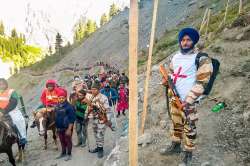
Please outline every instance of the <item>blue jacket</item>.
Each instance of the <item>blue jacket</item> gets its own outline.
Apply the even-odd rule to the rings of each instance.
[[[73,106],[71,106],[67,101],[61,104],[58,104],[56,108],[55,109],[55,120],[56,128],[60,130],[63,130],[68,128],[69,124],[73,124],[76,118],[75,115],[75,111]]]
[[[116,90],[112,88],[109,88],[108,90],[104,88],[100,90],[101,93],[106,96],[109,100],[109,105],[112,106],[112,100],[113,102],[117,101],[118,97],[118,94]]]

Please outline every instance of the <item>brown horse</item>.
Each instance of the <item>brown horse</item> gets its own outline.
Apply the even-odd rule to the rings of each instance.
[[[9,130],[11,130],[11,126],[10,128],[8,121],[4,119],[0,119],[0,153],[5,153],[8,155],[9,161],[13,166],[17,165],[16,164],[13,154],[12,147],[13,144],[17,143],[18,147],[18,152],[17,161],[23,161],[24,159],[24,152],[25,144],[23,144],[21,145],[17,135],[17,132],[13,130],[15,135],[9,135]],[[26,131],[28,126],[26,123]]]
[[[36,114],[35,118],[37,126],[39,133],[40,136],[44,136],[45,144],[44,148],[46,151],[47,147],[47,131],[50,130],[52,131],[53,135],[53,139],[56,146],[57,151],[58,150],[57,137],[56,133],[55,118],[55,113],[53,108],[43,108]]]

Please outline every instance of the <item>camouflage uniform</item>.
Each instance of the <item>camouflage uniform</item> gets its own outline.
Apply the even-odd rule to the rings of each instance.
[[[106,126],[103,121],[99,119],[98,114],[95,114],[94,112],[96,111],[93,111],[93,125],[94,134],[96,141],[97,148],[98,147],[103,147],[104,143],[104,138],[105,134]],[[104,95],[100,93],[95,97],[90,96],[90,101],[91,99],[92,104],[97,105],[95,106],[99,107],[99,101],[101,102],[103,106],[107,111],[107,117],[110,112],[111,112],[111,108],[109,106],[108,98]],[[109,120],[109,117],[108,118]]]
[[[199,67],[196,73],[196,80],[190,91],[187,94],[184,100],[185,102],[189,104],[189,105],[186,111],[189,114],[186,114],[182,111],[178,110],[174,97],[170,94],[171,99],[170,106],[171,110],[170,110],[172,121],[172,125],[173,125],[170,132],[172,141],[175,142],[180,143],[183,139],[184,143],[184,149],[187,151],[193,151],[195,148],[195,141],[197,133],[196,127],[196,123],[198,119],[196,106],[195,105],[195,101],[203,94],[204,90],[210,79],[213,70],[212,65],[211,59],[207,57],[202,57],[201,59],[200,57]],[[174,72],[173,61],[171,61],[169,69],[170,69],[170,72],[173,76]]]

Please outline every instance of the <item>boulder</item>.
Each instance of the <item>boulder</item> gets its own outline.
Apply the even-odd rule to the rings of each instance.
[[[138,145],[142,145],[144,148],[147,144],[151,144],[153,140],[152,134],[150,133],[146,133],[144,134],[140,136],[139,135],[138,141]]]

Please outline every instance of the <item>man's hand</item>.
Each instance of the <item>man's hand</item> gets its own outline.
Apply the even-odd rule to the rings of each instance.
[[[68,136],[72,136],[72,131],[74,124],[69,124],[68,128],[67,129],[65,134]]]
[[[187,118],[189,119],[190,117],[189,116],[191,112],[193,112],[191,107],[190,109],[190,104],[188,102],[184,101],[185,102],[182,102],[183,109]]]
[[[167,86],[168,82],[165,78],[164,76],[162,79],[162,85]]]
[[[68,136],[71,136],[72,132],[70,128],[67,129],[65,134]]]
[[[91,106],[91,104],[90,99],[89,101],[86,97],[81,101],[83,102],[90,106]]]

